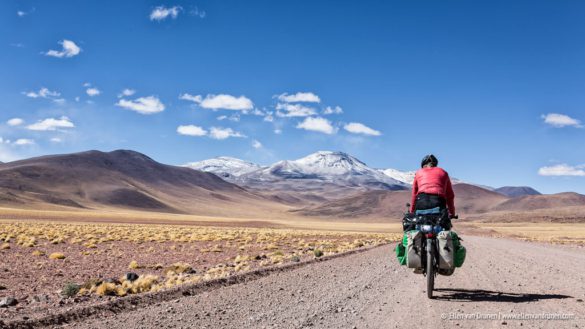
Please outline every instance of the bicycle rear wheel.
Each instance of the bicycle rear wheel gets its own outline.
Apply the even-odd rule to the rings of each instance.
[[[434,246],[432,243],[430,247],[427,251],[426,264],[427,286],[427,296],[429,299],[433,299],[434,281],[435,277],[433,259],[434,261]],[[427,242],[430,243],[430,241]]]

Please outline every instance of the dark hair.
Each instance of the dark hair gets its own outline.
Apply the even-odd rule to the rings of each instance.
[[[433,167],[436,167],[438,164],[438,160],[433,154],[429,154],[424,157],[421,162],[421,168],[429,164]]]

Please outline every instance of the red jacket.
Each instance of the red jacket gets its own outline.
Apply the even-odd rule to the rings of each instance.
[[[452,187],[451,181],[447,172],[441,168],[437,167],[424,167],[416,172],[412,188],[411,212],[415,212],[415,206],[416,196],[420,193],[434,194],[442,196],[446,199],[448,210],[450,215],[455,215],[454,197],[455,197]]]

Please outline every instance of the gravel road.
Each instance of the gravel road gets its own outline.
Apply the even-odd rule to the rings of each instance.
[[[365,252],[310,265],[287,272],[274,274],[251,282],[224,287],[213,291],[136,309],[132,311],[79,323],[68,324],[63,328],[125,328],[316,328],[437,328],[454,327],[473,328],[510,327],[549,328],[585,328],[585,248],[572,246],[555,246],[514,240],[479,237],[464,237],[468,255],[465,265],[450,277],[439,276],[436,281],[436,299],[430,300],[426,298],[424,277],[398,265],[393,254],[393,246],[385,246]],[[532,316],[552,316],[565,314],[573,319],[558,320],[526,319]],[[525,319],[505,319],[512,314]],[[471,319],[475,316],[485,319]]]

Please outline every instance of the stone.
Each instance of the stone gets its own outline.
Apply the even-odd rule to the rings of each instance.
[[[0,300],[0,308],[14,306],[18,304],[18,302],[15,298],[9,297],[5,297],[1,299]]]
[[[128,272],[130,273],[126,273],[125,278],[127,280],[131,282],[136,281],[139,277],[139,275],[133,272]]]

